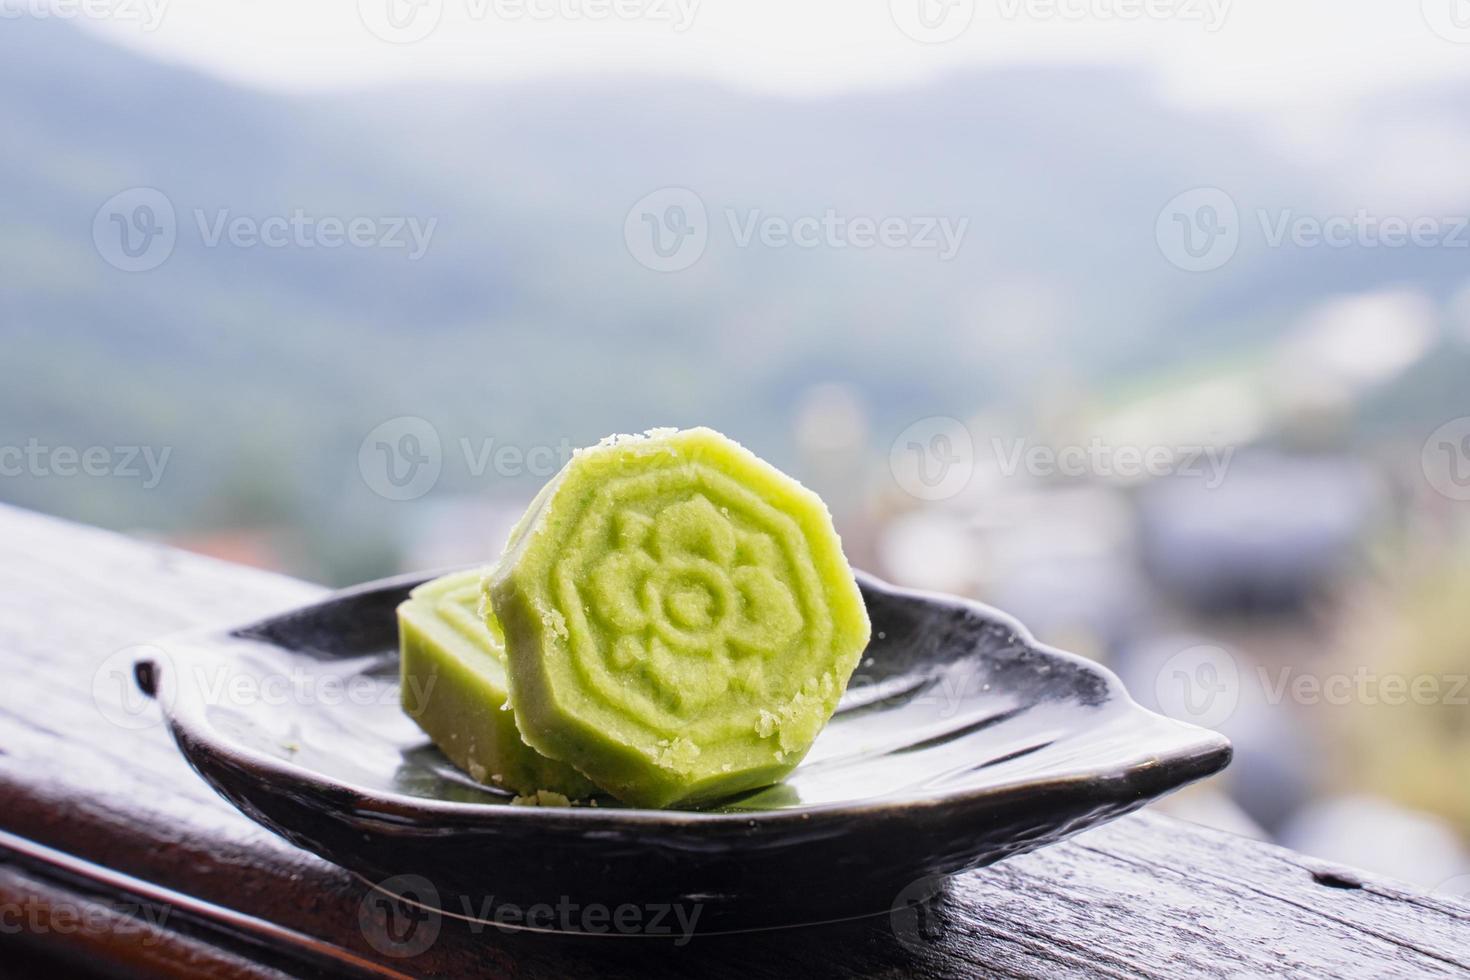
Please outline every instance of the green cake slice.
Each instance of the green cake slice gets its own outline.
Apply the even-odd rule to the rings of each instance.
[[[451,761],[479,782],[528,796],[544,790],[576,799],[593,795],[597,788],[573,768],[540,755],[521,740],[512,712],[508,709],[503,637],[494,617],[480,617],[482,570],[451,574],[416,587],[397,609],[401,652],[400,670],[402,707]]]
[[[511,703],[524,741],[549,758],[564,761],[628,804],[655,807],[703,802],[779,781],[796,766],[831,716],[868,641],[870,622],[826,507],[816,495],[724,436],[707,428],[616,437],[578,453],[539,495],[484,584],[492,615],[504,624]]]

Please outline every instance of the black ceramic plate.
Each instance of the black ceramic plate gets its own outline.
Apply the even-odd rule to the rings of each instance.
[[[888,911],[897,896],[915,881],[980,866],[1057,841],[1225,767],[1232,751],[1223,736],[1156,715],[1133,702],[1113,674],[1088,661],[1038,645],[1018,623],[978,603],[900,590],[861,575],[874,636],[841,707],[806,759],[786,782],[700,811],[637,811],[606,801],[595,807],[522,807],[455,770],[398,708],[396,606],[425,575],[355,587],[309,607],[229,632],[171,639],[137,669],[140,684],[160,701],[175,739],[192,766],[224,796],[265,827],[371,880],[411,883],[412,898],[481,918],[542,905],[610,909],[698,908],[698,932],[798,925]],[[562,914],[530,925],[573,930],[604,919]]]

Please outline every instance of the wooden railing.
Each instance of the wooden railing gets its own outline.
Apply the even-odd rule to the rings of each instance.
[[[434,944],[412,957],[384,956],[368,940],[360,914],[375,894],[354,876],[269,834],[214,795],[183,761],[160,724],[121,728],[102,717],[93,698],[93,681],[130,646],[189,626],[243,621],[320,596],[317,587],[0,506],[0,973],[100,970],[116,975],[617,977],[1024,976],[1465,976],[1470,973],[1470,907],[1262,844],[1145,812],[959,879],[945,900],[909,921],[882,916],[839,925],[728,937],[698,937],[684,946],[638,940],[527,935],[445,921]]]

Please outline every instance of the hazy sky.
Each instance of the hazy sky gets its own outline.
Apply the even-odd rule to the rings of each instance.
[[[413,78],[492,78],[609,70],[709,77],[744,86],[796,95],[920,82],[955,66],[1027,63],[1135,63],[1152,69],[1173,99],[1259,106],[1332,98],[1397,82],[1470,72],[1470,0],[0,0],[0,12],[49,4],[63,12],[88,3],[111,9],[111,16],[81,18],[112,36],[152,53],[248,82],[281,87],[357,86]]]

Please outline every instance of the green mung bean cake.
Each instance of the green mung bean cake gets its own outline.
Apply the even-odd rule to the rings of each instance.
[[[651,807],[697,804],[779,781],[797,765],[830,718],[869,639],[869,623],[864,603],[825,505],[818,496],[720,433],[701,428],[612,437],[577,453],[541,493],[513,533],[500,562],[486,575],[484,612],[504,626],[509,698],[522,739],[539,753],[568,764],[626,803]]]
[[[401,704],[405,710],[455,765],[481,783],[529,795],[545,790],[578,799],[596,793],[596,787],[570,766],[542,756],[523,742],[508,704],[503,637],[498,621],[480,616],[482,570],[451,574],[417,586],[399,607]]]

